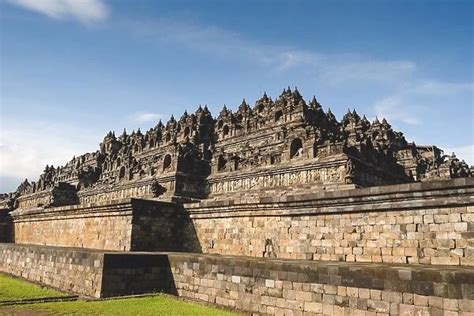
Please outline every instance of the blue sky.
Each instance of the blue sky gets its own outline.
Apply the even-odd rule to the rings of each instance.
[[[436,144],[449,152],[455,150],[459,156],[474,165],[473,95],[474,1],[296,1],[206,1],[8,0],[0,1],[0,108],[0,192],[14,190],[20,180],[26,177],[35,180],[47,163],[63,164],[75,155],[96,150],[103,136],[110,130],[119,131],[153,127],[160,117],[166,121],[170,115],[180,116],[184,110],[194,111],[199,104],[207,104],[215,116],[224,104],[235,109],[244,97],[252,104],[265,91],[275,99],[286,86],[297,87],[306,99],[316,96],[326,109],[330,107],[339,118],[351,107],[372,119],[376,116],[386,117],[395,128],[404,132],[408,140],[421,144]]]

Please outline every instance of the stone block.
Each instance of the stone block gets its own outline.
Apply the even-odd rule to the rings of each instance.
[[[391,303],[380,300],[368,299],[367,302],[367,306],[369,311],[374,311],[378,313],[389,313],[390,311],[390,304]]]
[[[434,265],[460,265],[460,258],[458,257],[432,257],[431,260],[431,264]]]
[[[312,302],[304,302],[304,311],[314,313],[322,313],[323,311],[323,305],[322,303]]]
[[[428,302],[429,306],[432,307],[439,309],[443,309],[443,298],[440,297],[430,296]]]
[[[382,291],[382,299],[383,301],[387,301],[393,303],[402,303],[403,299],[402,298],[402,293],[396,292]]]
[[[444,298],[443,301],[443,309],[451,311],[459,311],[459,307],[458,300],[456,299],[450,299]]]
[[[343,286],[338,286],[337,289],[337,295],[342,296],[346,296],[347,294],[346,295],[347,291],[347,287]]]
[[[330,285],[326,284],[324,286],[324,293],[326,294],[330,294],[334,295],[338,293],[338,287],[334,285]]]
[[[240,284],[241,282],[241,277],[239,276],[232,276],[231,280],[233,284],[234,283]]]
[[[420,295],[414,294],[414,305],[419,306],[428,306],[429,302],[429,297],[427,296]]]
[[[346,294],[347,292],[347,296],[352,297],[359,297],[359,289],[354,287],[347,287]]]
[[[470,312],[474,313],[474,300],[463,299],[458,301],[459,305],[459,311],[462,312]]]
[[[275,281],[271,279],[267,279],[266,281],[265,279],[265,286],[270,288],[274,288],[275,286]]]

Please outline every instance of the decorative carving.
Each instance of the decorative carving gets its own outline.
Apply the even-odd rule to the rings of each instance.
[[[150,189],[154,196],[154,197],[158,197],[164,193],[166,192],[166,188],[161,185],[157,182],[156,181],[151,184],[151,188]]]
[[[155,127],[143,132],[139,129],[129,134],[125,129],[118,138],[113,131],[107,133],[100,145],[98,151],[74,157],[62,167],[47,166],[36,182],[24,181],[14,193],[2,196],[2,200],[18,200],[25,205],[58,203],[45,196],[52,190],[60,191],[61,183],[69,185],[68,192],[77,191],[81,201],[88,202],[136,196],[167,198],[177,195],[181,198],[205,198],[210,194],[281,187],[291,187],[308,184],[322,188],[347,184],[364,186],[465,177],[472,177],[473,169],[454,155],[446,156],[436,146],[419,146],[407,142],[402,133],[395,131],[385,119],[381,121],[377,118],[371,123],[354,110],[348,110],[339,123],[329,108],[326,112],[314,96],[307,104],[297,89],[286,88],[274,101],[265,92],[252,108],[244,99],[235,112],[224,106],[217,118],[213,118],[207,106],[201,106],[193,113],[184,112],[178,121],[172,116],[164,125],[160,120]]]
[[[346,167],[345,182],[347,184],[352,184],[354,180],[355,172],[355,168],[354,164],[351,159],[348,159],[346,163]]]

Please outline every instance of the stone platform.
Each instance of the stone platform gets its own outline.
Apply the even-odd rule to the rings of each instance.
[[[112,252],[73,248],[10,244],[2,243],[0,247],[0,271],[55,287],[62,290],[93,297],[105,297],[161,291],[187,298],[195,299],[245,311],[266,314],[292,313],[296,315],[338,314],[371,315],[378,313],[394,315],[412,315],[416,314],[451,315],[474,313],[474,269],[469,267],[359,263],[273,259],[186,253]]]
[[[451,180],[386,186],[329,192],[302,191],[298,194],[291,194],[254,197],[236,197],[215,201],[205,200],[198,203],[183,204],[141,199],[126,199],[80,205],[15,210],[11,214],[12,220],[4,221],[0,233],[9,231],[8,227],[13,221],[14,242],[20,244],[31,244],[119,251],[175,251],[242,256],[333,261],[474,266],[474,177]]]

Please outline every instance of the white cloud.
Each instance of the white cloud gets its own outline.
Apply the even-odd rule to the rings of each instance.
[[[423,113],[430,107],[433,98],[438,98],[438,100],[453,100],[455,96],[463,94],[471,95],[474,90],[474,83],[468,82],[454,83],[430,80],[418,81],[411,80],[400,85],[399,89],[390,96],[380,99],[373,104],[373,108],[376,116],[380,117],[384,117],[390,121],[397,121],[412,125],[418,125],[422,123]]]
[[[379,118],[385,118],[389,121],[399,121],[408,124],[413,125],[417,125],[421,123],[420,119],[419,119],[424,108],[419,106],[408,105],[404,102],[402,98],[398,97],[389,97],[381,100],[375,103],[374,107],[375,115]]]
[[[420,95],[434,95],[439,96],[452,95],[457,93],[472,92],[474,91],[474,82],[462,82],[458,83],[450,82],[446,82],[431,80],[422,80],[424,81],[411,82],[403,87],[403,94]]]
[[[100,137],[103,133],[94,129],[79,127],[73,125],[59,124],[55,122],[45,121],[22,121],[20,125],[14,118],[2,118],[2,122],[0,137],[0,179],[16,178],[21,179],[27,178],[31,181],[36,181],[46,165],[63,165],[75,155],[77,156],[89,152],[96,151],[99,147]],[[10,183],[1,183],[2,188]],[[9,188],[13,190],[16,186]]]
[[[33,11],[38,12],[52,18],[59,19],[64,19],[71,18],[76,19],[84,23],[96,22],[101,21],[106,19],[109,11],[106,5],[100,0],[7,0],[11,3]]]
[[[362,81],[379,82],[396,81],[413,73],[416,69],[416,63],[409,61],[379,61],[375,60],[363,61],[353,61],[349,60],[345,62],[332,63],[330,59],[327,66],[324,70],[321,76],[323,80],[328,81],[334,84],[340,84],[347,81]]]
[[[125,24],[125,28],[136,36],[140,36],[153,41],[178,44],[192,50],[222,58],[243,60],[281,72],[293,70],[303,71],[326,82],[337,84],[350,80],[378,82],[399,79],[404,76],[411,74],[416,70],[415,62],[404,60],[373,60],[356,55],[344,54],[323,54],[282,45],[267,44],[262,42],[244,38],[238,33],[232,32],[215,26],[201,25],[189,22],[182,22],[179,18],[171,19],[162,19],[150,21],[130,22]]]
[[[147,113],[137,113],[131,116],[131,120],[136,123],[156,122],[160,119],[163,118],[163,115],[158,113],[153,113],[149,112]]]

